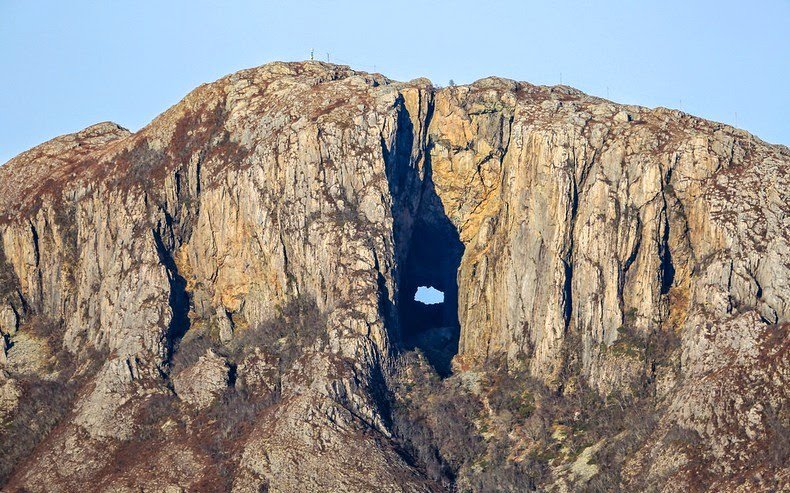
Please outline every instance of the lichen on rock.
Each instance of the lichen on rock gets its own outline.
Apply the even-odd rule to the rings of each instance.
[[[464,86],[437,88],[424,78],[404,83],[322,62],[276,63],[233,74],[196,89],[137,133],[107,122],[43,143],[0,166],[0,418],[18,424],[0,431],[3,456],[0,480],[9,491],[129,490],[325,491],[566,490],[776,491],[787,487],[787,363],[790,272],[787,228],[790,151],[737,129],[672,110],[619,105],[563,86],[547,87],[492,77]],[[425,308],[412,301],[415,288],[428,283],[445,292],[445,305]],[[35,403],[45,389],[55,389],[63,412],[44,419]],[[15,436],[29,412],[39,431]]]

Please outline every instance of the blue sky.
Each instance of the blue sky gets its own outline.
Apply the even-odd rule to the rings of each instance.
[[[790,144],[790,0],[738,1],[577,1],[555,2],[508,1],[386,2],[363,1],[311,2],[297,0],[270,2],[145,1],[44,1],[0,0],[0,163],[44,140],[108,119],[136,131],[199,84],[238,70],[276,60],[305,60],[313,47],[317,57],[380,73],[402,81],[425,75],[438,84],[465,83],[493,74],[539,84],[564,83],[617,102],[672,107],[749,130],[769,142]]]
[[[415,300],[419,301],[425,304],[435,304],[444,302],[444,293],[435,288],[431,286],[419,286],[415,294]]]

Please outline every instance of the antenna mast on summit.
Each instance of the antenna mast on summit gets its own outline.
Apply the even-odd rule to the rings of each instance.
[[[314,49],[311,49],[310,54],[310,60],[313,61],[314,59]]]

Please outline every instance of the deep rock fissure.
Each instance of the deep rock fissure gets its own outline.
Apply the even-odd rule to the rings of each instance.
[[[170,250],[166,247],[159,231],[154,229],[153,234],[158,256],[167,271],[168,281],[170,285],[169,304],[172,311],[172,315],[167,332],[168,353],[171,357],[176,345],[189,329],[190,325],[189,313],[190,307],[190,298],[186,287],[187,283],[185,278],[180,273]]]
[[[675,269],[669,245],[670,226],[667,213],[666,213],[665,219],[664,234],[659,249],[659,254],[661,262],[661,295],[669,294],[668,293],[674,282]]]
[[[415,222],[413,233],[403,268],[399,290],[402,295],[399,301],[398,311],[402,335],[402,343],[406,349],[419,348],[441,376],[449,375],[451,359],[458,351],[460,328],[458,316],[458,288],[457,275],[463,249],[456,230],[447,217],[437,211],[432,197],[423,197],[430,205],[422,209]],[[425,304],[413,298],[418,286],[433,286],[444,293],[444,303]]]
[[[458,231],[447,215],[440,197],[436,193],[431,173],[430,144],[424,135],[417,135],[411,117],[402,99],[398,103],[398,128],[391,149],[382,144],[386,158],[388,185],[393,198],[392,210],[397,265],[396,324],[389,324],[394,338],[403,350],[420,349],[440,376],[448,376],[451,372],[451,362],[458,350],[461,329],[458,314],[458,271],[464,250]],[[444,302],[435,304],[424,304],[414,298],[418,286],[430,286],[444,293]],[[423,129],[428,128],[433,110],[433,103],[430,99],[422,124]]]

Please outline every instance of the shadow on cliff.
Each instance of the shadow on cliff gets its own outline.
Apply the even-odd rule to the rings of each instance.
[[[187,284],[186,279],[181,275],[173,257],[173,232],[172,219],[169,214],[165,214],[166,226],[163,228],[161,224],[153,231],[153,235],[159,260],[166,270],[170,288],[169,303],[172,313],[166,336],[169,356],[172,356],[176,346],[189,329],[190,325],[189,313],[190,307],[190,295],[186,288]],[[168,235],[166,238],[171,246],[166,245],[159,229],[165,229]]]
[[[396,282],[395,305],[382,307],[391,336],[403,350],[420,349],[439,374],[444,377],[451,373],[451,359],[457,354],[460,335],[460,326],[458,316],[458,271],[464,249],[457,230],[446,214],[443,203],[435,191],[428,144],[426,135],[416,135],[412,119],[401,98],[398,102],[399,106],[397,133],[390,149],[382,142],[389,188],[393,201],[392,211],[396,252]],[[444,302],[429,306],[413,299],[419,286],[433,287],[444,293]],[[434,106],[430,103],[421,128],[428,129]],[[386,291],[382,291],[382,299],[388,299]]]

